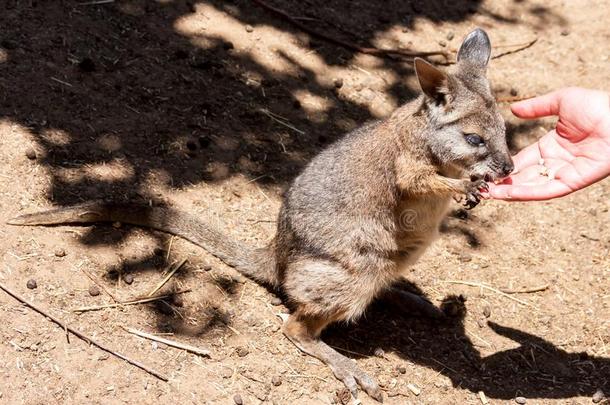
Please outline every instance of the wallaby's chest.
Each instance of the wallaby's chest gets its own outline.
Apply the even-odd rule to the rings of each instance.
[[[396,215],[397,224],[396,243],[400,251],[399,260],[399,267],[403,269],[415,263],[429,245],[437,236],[440,223],[446,214],[449,206],[450,198],[436,198],[434,199],[422,199],[416,200],[410,199],[399,204]]]

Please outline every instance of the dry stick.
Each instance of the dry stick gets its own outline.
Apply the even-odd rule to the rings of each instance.
[[[77,330],[67,325],[58,319],[52,316],[43,310],[34,305],[10,290],[0,282],[0,289],[4,290],[9,295],[28,307],[42,315],[79,338],[91,345],[93,345],[104,351],[117,357],[135,366],[164,381],[168,381],[167,377],[137,361],[131,359],[99,343]]]
[[[266,115],[271,119],[284,126],[291,129],[300,134],[304,136],[305,132],[295,127],[291,124],[277,117],[279,117],[279,116],[266,109],[263,108],[259,110],[260,112]]]
[[[133,300],[129,301],[119,302],[111,304],[107,304],[95,306],[83,307],[73,309],[72,311],[82,313],[82,312],[93,311],[99,310],[107,308],[114,308],[122,306],[131,305],[141,304],[160,300],[171,297],[173,295],[185,293],[192,290],[188,289],[169,294],[160,295],[152,297],[147,297]]]
[[[533,40],[517,47],[517,48],[507,51],[498,54],[491,57],[491,59],[497,59],[504,56],[522,51],[532,46],[537,42],[538,38],[534,38]]]
[[[285,12],[268,4],[261,0],[252,0],[254,3],[286,20],[291,24],[303,31],[313,36],[335,44],[350,50],[365,54],[385,57],[400,56],[411,58],[416,57],[422,57],[439,55],[448,59],[449,53],[445,51],[417,51],[395,50],[387,50],[374,47],[361,47],[352,43],[344,41],[339,39],[317,31],[308,27],[289,15]]]
[[[516,298],[495,288],[486,285],[481,283],[475,282],[464,281],[450,280],[441,280],[442,283],[459,284],[475,287],[479,287],[494,292],[507,298],[523,305],[529,306],[533,308],[538,309],[537,307],[525,301]]]
[[[513,289],[501,289],[499,290],[507,294],[531,293],[543,291],[549,288],[549,284],[545,284],[540,286],[535,287],[527,288],[517,290]]]
[[[161,281],[147,296],[150,297],[152,296],[163,287],[176,272],[187,262],[187,259],[183,259],[180,263],[169,272]]]
[[[156,336],[136,329],[125,327],[121,327],[126,331],[135,335],[158,342],[163,343],[167,345],[184,350],[197,354],[204,356],[210,356],[210,351],[192,346],[187,344],[182,343]]]

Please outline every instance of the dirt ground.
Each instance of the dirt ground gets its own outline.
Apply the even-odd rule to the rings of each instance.
[[[244,404],[327,404],[342,401],[342,385],[322,363],[301,353],[281,334],[278,313],[287,311],[270,292],[237,274],[197,247],[161,233],[124,226],[14,228],[3,223],[18,214],[105,197],[171,205],[220,221],[238,239],[259,245],[272,238],[282,190],[314,154],[347,131],[371,119],[382,118],[418,92],[410,62],[363,55],[309,35],[251,1],[144,0],[99,2],[2,0],[0,10],[0,282],[100,342],[167,375],[166,383],[72,336],[68,342],[62,329],[0,291],[0,404],[47,404],[51,403],[232,404],[242,399]],[[466,313],[449,323],[407,316],[377,304],[356,325],[337,325],[326,332],[323,339],[354,360],[380,382],[388,404],[463,404],[510,403],[520,395],[530,404],[589,404],[598,388],[610,395],[610,178],[562,200],[540,203],[485,202],[471,212],[462,211],[457,204],[442,228],[441,236],[410,273],[409,279],[437,305],[452,294],[464,294]],[[610,90],[610,3],[606,1],[568,0],[459,1],[267,0],[309,27],[357,45],[455,52],[463,36],[477,25],[489,32],[496,55],[538,38],[530,48],[492,60],[488,74],[498,97],[538,95],[562,86],[575,85]],[[122,301],[148,293],[161,279],[170,262],[189,260],[162,291],[191,290],[164,301],[76,314],[72,308],[112,303],[109,294],[89,295],[92,278]],[[523,122],[511,117],[507,103],[501,106],[508,123],[510,146],[515,152],[545,133],[554,121]],[[132,336],[121,327],[131,327],[211,350],[210,359]],[[541,291],[504,295],[478,287],[449,283],[451,279],[516,290],[545,286]],[[376,403],[361,392],[362,404]],[[37,288],[27,289],[28,280],[36,280]]]

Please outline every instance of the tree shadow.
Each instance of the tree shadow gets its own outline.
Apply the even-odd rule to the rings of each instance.
[[[454,386],[467,389],[474,393],[482,391],[490,398],[509,400],[521,395],[529,399],[539,398],[558,399],[579,396],[591,396],[600,388],[606,393],[610,387],[610,359],[590,355],[585,352],[568,352],[533,334],[488,321],[486,325],[496,333],[519,344],[517,348],[497,352],[483,358],[467,335],[464,324],[465,308],[460,300],[450,296],[444,300],[444,305],[450,303],[454,317],[445,322],[407,317],[396,309],[380,302],[372,306],[363,319],[355,325],[336,325],[324,333],[324,340],[353,358],[355,353],[373,357],[376,348],[380,348],[385,352],[393,352],[403,359],[433,369],[449,378]]]
[[[359,125],[376,117],[365,104],[344,97],[332,82],[321,80],[317,73],[280,48],[275,56],[288,68],[281,71],[269,67],[226,38],[208,35],[205,30],[189,36],[177,31],[176,24],[186,18],[205,19],[209,10],[227,13],[243,29],[266,27],[293,34],[295,41],[318,56],[325,66],[351,66],[356,53],[308,36],[248,1],[123,1],[110,4],[83,5],[71,1],[55,2],[6,0],[0,7],[1,45],[6,60],[0,60],[0,118],[24,127],[32,134],[38,154],[37,163],[46,169],[51,182],[46,197],[58,206],[102,198],[135,199],[161,203],[157,190],[148,186],[149,178],[157,176],[172,191],[191,184],[221,181],[240,173],[261,184],[287,184],[315,153],[349,129],[345,122]],[[457,385],[498,398],[509,398],[520,392],[528,397],[563,398],[593,391],[595,380],[607,383],[608,360],[563,351],[535,336],[496,325],[489,325],[498,333],[520,342],[522,347],[482,359],[465,334],[463,324],[436,324],[405,318],[375,304],[363,321],[346,329],[388,350],[447,375]],[[365,47],[375,44],[380,34],[392,29],[409,31],[419,18],[437,22],[459,22],[481,12],[499,23],[518,24],[513,15],[501,15],[482,7],[480,0],[428,1],[273,0],[269,2],[323,32]],[[400,104],[417,94],[405,81],[414,72],[405,61],[378,59],[379,66],[401,79],[385,85],[383,92]],[[535,17],[537,24],[564,24],[564,18],[548,9],[530,7],[525,0],[513,5]],[[205,334],[216,325],[229,325],[230,316],[210,305],[201,329],[184,333]],[[117,245],[130,233],[130,228],[101,239],[88,230],[81,240],[83,244]],[[363,353],[371,349],[365,344],[344,339],[346,328],[334,328],[326,334],[330,340]],[[298,98],[300,91],[326,101],[326,110],[319,114],[308,111]],[[146,271],[158,260],[149,254],[142,259],[129,261],[121,271]],[[159,325],[179,332],[185,323],[169,325],[177,315],[158,308],[166,317]],[[554,363],[573,365],[568,376],[543,368]],[[518,359],[528,356],[531,348],[542,361],[529,365]],[[110,167],[110,176],[99,176],[90,168]],[[459,230],[476,248],[479,239]],[[411,47],[395,39],[388,45]],[[431,359],[439,360],[451,368],[443,367]]]

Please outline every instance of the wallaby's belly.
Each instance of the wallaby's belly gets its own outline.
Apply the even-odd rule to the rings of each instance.
[[[438,235],[438,231],[440,223],[446,214],[449,206],[449,199],[425,199],[420,200],[413,200],[407,201],[399,206],[397,213],[398,228],[396,236],[396,243],[399,249],[398,268],[399,272],[404,272],[418,260],[427,248]]]

